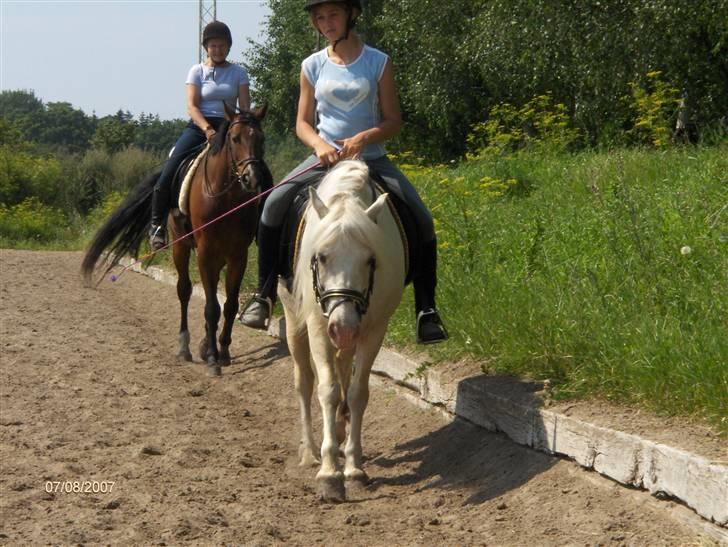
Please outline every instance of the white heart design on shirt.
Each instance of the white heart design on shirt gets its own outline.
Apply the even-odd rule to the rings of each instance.
[[[370,84],[368,80],[364,78],[358,78],[350,82],[343,82],[335,80],[327,80],[321,84],[321,91],[326,101],[343,110],[349,112],[364,100],[368,95],[370,91]]]

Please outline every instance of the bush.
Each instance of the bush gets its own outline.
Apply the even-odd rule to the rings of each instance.
[[[467,138],[469,151],[468,159],[475,159],[523,150],[557,153],[570,149],[579,138],[579,131],[573,128],[565,105],[560,103],[554,104],[550,93],[533,98],[519,109],[508,103],[503,103],[492,108],[487,121],[475,124]]]
[[[59,203],[60,165],[56,159],[33,156],[30,153],[14,149],[8,146],[0,146],[0,203],[8,206],[18,204],[27,198],[33,196],[43,203],[55,205]]]
[[[644,86],[636,82],[630,82],[631,97],[625,98],[634,116],[633,126],[627,133],[634,143],[653,146],[657,148],[664,148],[670,144],[670,138],[675,122],[680,101],[680,95],[677,89],[672,87],[662,80],[660,71],[654,71],[646,74],[646,82]]]
[[[10,206],[0,205],[0,240],[12,242],[24,242],[47,243],[62,239],[69,232],[69,225],[63,213],[58,209],[44,205],[37,197],[29,197],[19,204]]]
[[[135,147],[128,147],[111,156],[111,181],[112,179],[111,191],[125,193],[135,187],[152,171],[167,159],[162,154],[145,151]]]

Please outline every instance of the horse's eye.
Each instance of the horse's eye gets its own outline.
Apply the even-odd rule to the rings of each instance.
[[[318,256],[318,261],[321,263],[319,264],[325,265],[327,258],[325,254],[321,253],[319,253]]]

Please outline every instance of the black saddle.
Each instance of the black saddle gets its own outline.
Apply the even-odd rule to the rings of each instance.
[[[371,177],[374,189],[377,196],[387,192],[390,208],[402,234],[405,249],[407,253],[406,284],[411,282],[413,272],[418,271],[420,258],[417,251],[420,246],[421,239],[417,225],[409,208],[394,192],[388,190],[386,183],[378,174],[371,172]],[[296,194],[286,216],[283,226],[278,260],[280,276],[290,281],[292,279],[298,244],[303,231],[304,215],[309,200],[308,185],[304,185]],[[317,187],[320,181],[316,181],[312,186]]]

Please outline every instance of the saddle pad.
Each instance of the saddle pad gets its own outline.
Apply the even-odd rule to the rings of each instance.
[[[178,205],[181,213],[186,216],[188,215],[188,202],[192,179],[199,164],[206,155],[210,146],[209,142],[204,149],[197,156],[189,168],[184,178],[180,188]]]

